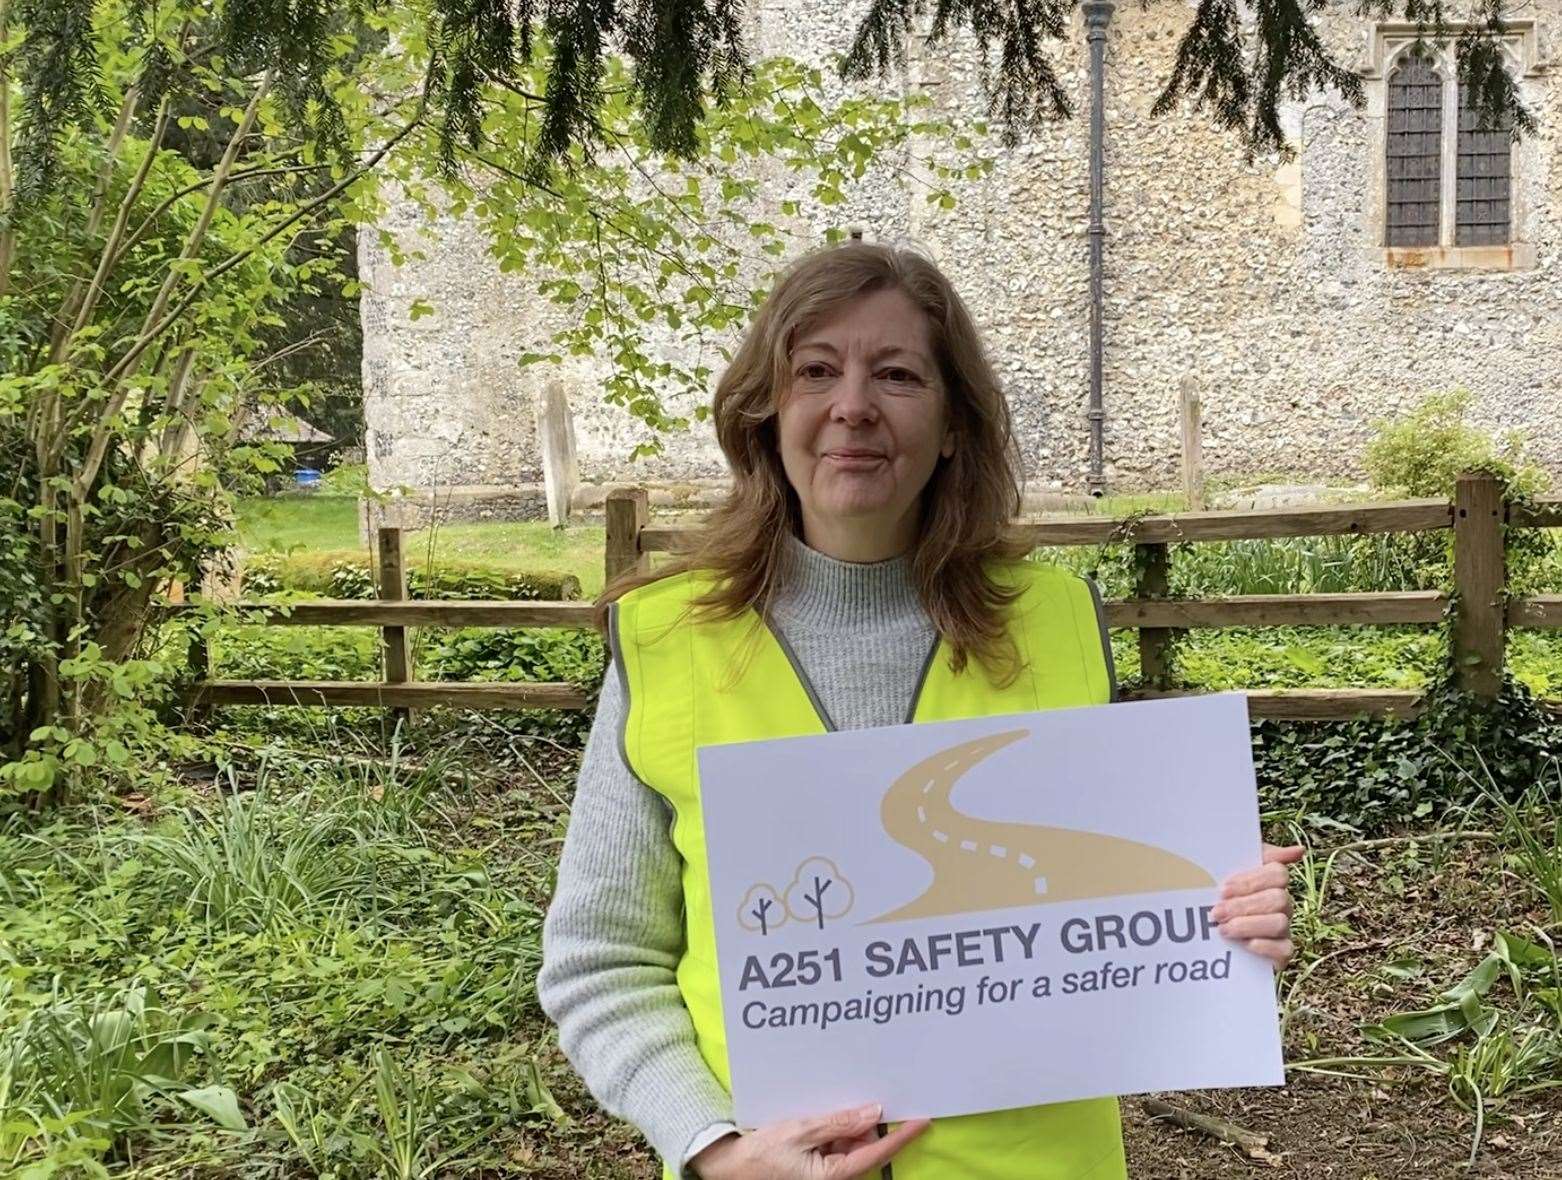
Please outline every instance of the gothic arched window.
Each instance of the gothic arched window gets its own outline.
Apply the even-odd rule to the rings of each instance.
[[[1549,110],[1537,20],[1516,16],[1491,43],[1473,44],[1465,39],[1485,26],[1456,21],[1435,35],[1417,22],[1387,20],[1374,23],[1362,69],[1365,85],[1368,200],[1361,224],[1374,240],[1370,249],[1387,267],[1444,270],[1527,270],[1537,266],[1535,201],[1543,196],[1543,161],[1551,143],[1540,135],[1515,139],[1510,122],[1483,129],[1479,95],[1511,88],[1523,108],[1537,116]],[[1478,84],[1469,88],[1458,81],[1464,65]],[[1464,55],[1480,51],[1482,62],[1466,61]]]
[[[1442,169],[1443,80],[1428,58],[1407,54],[1388,79],[1386,167],[1387,195],[1386,246],[1438,246],[1440,234]]]

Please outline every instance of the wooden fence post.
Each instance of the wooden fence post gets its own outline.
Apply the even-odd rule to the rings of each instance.
[[[1463,689],[1480,696],[1496,698],[1502,684],[1506,592],[1503,488],[1497,477],[1482,473],[1464,473],[1457,477],[1454,508],[1454,573],[1458,602],[1453,625],[1452,646],[1458,682]]]
[[[1204,463],[1202,452],[1202,406],[1195,377],[1188,375],[1181,380],[1179,395],[1182,444],[1182,472],[1187,506],[1190,511],[1203,511],[1207,507]]]
[[[1175,634],[1175,629],[1146,627],[1139,630],[1138,641],[1142,682],[1146,688],[1161,690],[1170,688],[1171,672],[1170,650]],[[1135,589],[1136,597],[1147,599],[1166,598],[1169,585],[1169,547],[1163,543],[1135,544],[1136,563],[1139,571]]]
[[[649,572],[650,556],[641,551],[639,535],[648,522],[649,510],[648,492],[643,488],[616,488],[608,493],[605,504],[606,541],[605,552],[605,575],[608,583],[628,572]]]
[[[377,532],[378,580],[378,596],[382,601],[403,601],[408,597],[406,571],[403,557],[402,530],[398,527],[380,527]],[[381,628],[386,683],[405,684],[412,680],[413,663],[406,627],[386,625]],[[411,721],[411,709],[395,708],[392,721],[401,723],[404,738]]]

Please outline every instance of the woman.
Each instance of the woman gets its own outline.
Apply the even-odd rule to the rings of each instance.
[[[666,572],[607,589],[605,623],[615,654],[586,751],[545,937],[539,995],[567,1054],[601,1104],[643,1130],[672,1175],[715,1180],[842,1178],[873,1173],[893,1157],[896,1180],[939,1180],[960,1176],[1101,1180],[1125,1175],[1117,1100],[1102,1099],[880,1127],[875,1106],[738,1133],[732,1123],[694,750],[705,744],[1108,701],[1112,669],[1098,600],[1087,581],[1028,561],[1008,530],[1019,508],[1018,461],[1007,406],[965,306],[933,263],[911,252],[857,242],[811,255],[790,268],[762,307],[716,390],[713,421],[735,481],[727,501],[711,516],[699,551]],[[1301,851],[1266,847],[1264,867],[1231,879],[1215,915],[1225,936],[1282,965],[1291,952],[1285,862]]]

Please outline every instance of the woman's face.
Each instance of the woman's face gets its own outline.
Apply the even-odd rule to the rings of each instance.
[[[940,457],[953,454],[946,395],[934,356],[929,319],[903,290],[883,289],[857,300],[799,334],[790,354],[789,387],[783,391],[778,412],[780,452],[785,472],[801,503],[807,544],[845,560],[877,560],[904,551],[913,539],[919,499]]]

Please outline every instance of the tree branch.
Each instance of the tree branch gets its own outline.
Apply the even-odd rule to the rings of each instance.
[[[101,224],[109,186],[120,148],[139,101],[140,85],[132,85],[127,90],[122,100],[118,117],[107,144],[104,159],[91,199],[85,237],[90,240],[95,236]],[[49,354],[52,361],[57,359],[71,331],[66,325],[74,322],[75,316],[66,311],[56,321],[51,337]],[[83,294],[79,278],[67,298],[65,307],[77,305]]]
[[[10,78],[9,55],[0,56],[0,217],[6,218],[4,228],[0,230],[0,297],[10,292],[11,266],[15,248],[14,208],[14,175],[10,149],[11,125],[9,96]],[[0,45],[7,39],[10,0],[0,0]]]
[[[113,433],[113,421],[122,410],[131,388],[123,381],[147,347],[162,333],[149,331],[147,326],[157,322],[181,277],[182,267],[172,265],[146,314],[141,336],[104,377],[103,388],[112,391],[109,404],[101,414],[94,428],[86,457],[73,482],[77,495],[84,496],[95,480]],[[192,260],[201,248],[242,145],[258,115],[260,105],[276,77],[275,69],[268,69],[257,86],[213,173],[205,205],[189,233],[178,260],[182,263]]]
[[[243,250],[237,252],[197,280],[184,298],[153,325],[146,327],[127,353],[108,375],[108,380],[118,380],[157,338],[176,322],[210,283],[254,255],[260,247],[266,244],[321,206],[330,202],[353,183],[374,169],[394,147],[422,122],[425,111],[421,107],[418,114],[369,158],[364,165],[321,194],[302,205],[292,214]]]
[[[51,363],[59,363],[67,355],[70,342],[90,321],[103,291],[108,276],[119,257],[117,246],[124,232],[131,210],[143,191],[170,119],[171,105],[166,95],[160,105],[157,120],[145,154],[121,201],[114,225],[100,253],[98,265],[92,278],[83,291],[80,281],[72,288],[72,296],[61,310],[59,323],[71,322],[69,328],[58,336],[50,356]],[[78,303],[73,315],[69,310],[72,302]]]
[[[148,214],[124,242],[113,261],[116,266],[142,239],[160,217],[179,200],[198,191],[209,183],[205,178],[173,192]],[[322,171],[330,167],[326,164],[269,167],[235,171],[229,178],[228,185],[266,175],[276,175],[306,171]]]

